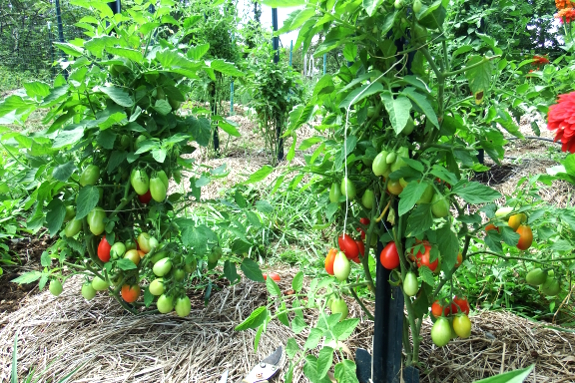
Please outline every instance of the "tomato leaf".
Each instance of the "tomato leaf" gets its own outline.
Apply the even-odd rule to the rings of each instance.
[[[486,235],[485,238],[485,243],[489,248],[491,250],[498,253],[502,253],[503,249],[502,248],[501,242],[502,238],[501,239],[501,234],[499,233],[495,230],[489,230]]]
[[[117,267],[125,271],[129,270],[133,270],[137,269],[137,267],[134,262],[133,262],[129,259],[123,258],[117,261]]]
[[[290,337],[287,341],[285,350],[287,355],[289,359],[293,359],[301,350],[296,340],[292,337]]]
[[[348,338],[352,333],[355,329],[359,323],[359,318],[353,318],[351,319],[347,319],[342,321],[338,323],[332,327],[332,331],[336,337],[337,340],[344,340]]]
[[[266,286],[268,293],[272,296],[281,296],[281,291],[274,280],[269,275],[265,280]]]
[[[295,316],[293,320],[292,321],[292,331],[296,334],[298,334],[308,327],[304,319],[300,316]]]
[[[357,368],[354,362],[346,359],[339,363],[335,364],[334,376],[338,383],[358,383],[358,379],[356,373]]]
[[[369,17],[372,17],[373,15],[383,2],[383,0],[363,0],[362,4],[367,13]],[[352,58],[352,60],[345,58],[349,61],[354,61]]]
[[[287,316],[287,312],[285,311],[287,308],[285,302],[282,302],[280,307],[277,312],[277,317],[279,321],[283,324],[288,327],[290,327],[289,317]]]
[[[471,204],[489,203],[496,199],[501,197],[501,194],[497,191],[487,186],[474,181],[470,182],[466,181],[462,181],[453,186],[452,192],[458,195],[462,198],[467,202]]]
[[[260,306],[255,310],[251,313],[249,317],[241,323],[235,327],[235,331],[242,331],[248,329],[254,329],[260,326],[266,319],[268,315],[268,311],[266,306]]]
[[[241,264],[241,269],[246,277],[256,282],[265,282],[263,276],[258,264],[254,261],[246,257]]]
[[[264,179],[273,172],[274,168],[268,165],[264,165],[264,166],[255,172],[251,174],[248,180],[244,181],[244,184],[256,183]]]
[[[41,278],[42,274],[40,271],[31,271],[33,272],[29,272],[25,273],[18,277],[10,281],[12,282],[20,284],[25,284],[33,282]]]
[[[292,288],[295,292],[299,292],[302,290],[303,286],[303,280],[304,276],[302,271],[299,271],[293,279],[292,282]]]
[[[134,101],[128,92],[121,88],[119,88],[112,86],[107,87],[99,87],[98,90],[103,93],[107,95],[117,104],[124,107],[129,108],[134,106]]]
[[[378,82],[364,85],[361,87],[356,89],[347,95],[347,97],[339,104],[339,108],[347,109],[352,106],[356,104],[365,98],[378,93],[381,93],[384,89],[382,84]]]
[[[330,347],[326,346],[320,350],[317,361],[317,370],[319,378],[322,378],[326,376],[333,363],[333,359],[334,349]]]
[[[427,266],[423,265],[419,268],[419,274],[425,284],[432,286],[434,286],[435,282],[434,276],[432,271]]]
[[[318,345],[322,338],[325,331],[322,329],[316,328],[312,328],[304,345],[304,348],[307,350],[315,349]]]
[[[420,204],[412,211],[408,218],[407,223],[407,236],[417,236],[427,230],[432,226],[433,222],[433,218],[431,213],[430,204]]]
[[[508,226],[501,225],[499,228],[501,235],[502,240],[507,244],[510,246],[515,246],[517,245],[520,238],[520,235],[513,230],[513,229]]]
[[[239,279],[239,276],[237,272],[236,265],[234,262],[230,262],[229,260],[226,260],[224,264],[224,274],[227,279],[233,284],[234,283]]]
[[[399,216],[402,216],[411,210],[422,196],[427,188],[427,184],[423,182],[412,181],[407,185],[399,195],[399,199],[398,212]]]
[[[76,219],[79,220],[87,216],[87,214],[97,206],[99,199],[99,191],[97,187],[89,185],[80,189],[77,199],[77,210]]]
[[[66,209],[63,202],[59,198],[56,197],[48,204],[47,209],[49,210],[46,216],[47,226],[50,233],[50,237],[53,237],[62,227],[62,226],[66,212]]]
[[[149,291],[149,287],[147,286],[144,291],[144,302],[146,307],[149,307],[154,300],[155,298],[155,296]]]
[[[535,366],[533,363],[531,366],[522,369],[511,371],[501,374],[484,379],[474,382],[477,383],[520,383],[524,382],[531,372]]]
[[[385,107],[386,111],[388,112],[390,121],[393,128],[396,134],[398,135],[402,132],[405,127],[410,116],[410,112],[412,105],[410,101],[407,97],[403,96],[398,96],[395,100],[389,90],[381,94],[381,98]]]
[[[54,168],[53,173],[52,171],[52,176],[59,181],[63,182],[67,182],[69,178],[73,173],[76,169],[76,167],[73,161],[68,161],[70,162],[65,163]]]
[[[442,266],[443,270],[451,270],[455,264],[457,260],[457,256],[459,252],[459,242],[456,235],[451,229],[450,225],[446,225],[436,231],[437,235],[437,242],[439,251],[442,256]]]

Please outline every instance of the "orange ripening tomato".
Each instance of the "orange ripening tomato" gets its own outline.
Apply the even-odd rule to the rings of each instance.
[[[485,231],[486,233],[490,231],[490,230],[494,230],[498,232],[499,232],[499,230],[497,226],[496,226],[492,223],[488,224],[485,228]]]
[[[458,268],[462,263],[462,254],[460,253],[458,253],[457,260],[455,264],[455,268]]]
[[[522,223],[526,221],[527,218],[525,214],[521,213],[520,214],[516,214],[511,216],[508,221],[508,226],[512,228],[513,230],[517,230]]]
[[[137,252],[140,257],[141,258],[145,258],[143,257],[147,254],[140,250],[137,250]]]
[[[273,272],[269,274],[269,277],[273,280],[277,282],[278,282],[282,279],[281,278],[278,273]],[[267,274],[263,274],[264,280],[267,280]]]
[[[517,246],[518,249],[522,250],[526,250],[530,247],[531,247],[533,240],[533,234],[531,228],[528,226],[522,225],[521,224],[516,231],[520,236]]]
[[[325,268],[329,275],[334,275],[333,269],[333,265],[335,257],[337,253],[337,249],[332,248],[328,253],[328,254],[325,259]]]
[[[435,272],[438,266],[439,259],[434,260],[436,261],[430,262],[430,254],[431,246],[425,243],[424,248],[425,252],[423,254],[420,249],[416,255],[418,268],[422,266],[423,265],[427,266],[431,271]]]
[[[443,308],[437,299],[431,306],[431,312],[434,317],[439,317],[441,316],[443,311]]]
[[[141,290],[139,285],[135,285],[131,286],[127,284],[122,286],[121,291],[121,295],[124,300],[129,303],[131,303],[135,302],[138,298],[140,294]]]

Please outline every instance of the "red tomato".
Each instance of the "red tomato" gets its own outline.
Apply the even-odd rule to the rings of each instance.
[[[351,260],[357,264],[361,263],[360,258],[359,260],[359,256],[358,258],[354,258]]]
[[[122,286],[121,291],[121,295],[124,300],[129,303],[135,302],[138,298],[140,294],[141,290],[139,285],[135,285],[131,286],[127,284]]]
[[[106,239],[105,235],[104,235],[99,244],[97,252],[98,258],[103,262],[108,262],[110,259],[110,254],[111,246]]]
[[[432,305],[431,307],[431,311],[432,315],[436,317],[440,317],[441,316],[443,311],[443,308],[437,299]]]
[[[499,232],[499,231],[498,227],[491,223],[489,224],[485,227],[485,231],[486,233],[491,230],[495,230],[495,231]]]
[[[361,224],[366,225],[366,226],[370,224],[370,220],[367,218],[361,218],[360,221]]]
[[[385,268],[391,270],[396,268],[400,265],[399,255],[396,247],[395,242],[392,241],[387,244],[382,251],[380,255],[380,261]]]
[[[329,275],[334,275],[333,266],[334,260],[337,253],[337,249],[332,248],[328,253],[328,254],[325,259],[325,268]]]
[[[457,268],[461,265],[462,261],[462,254],[460,253],[458,253],[457,260],[455,266],[455,268]]]
[[[529,227],[530,226],[520,225],[516,231],[516,233],[520,235],[520,238],[517,245],[517,248],[521,250],[526,250],[532,245],[533,241],[533,234],[531,228]]]
[[[366,236],[366,234],[364,230],[360,227],[359,227],[356,229],[359,233],[360,231],[361,239],[364,240],[365,240]]]
[[[346,256],[349,259],[357,258],[359,253],[359,249],[356,243],[351,236],[346,234],[339,236],[338,241],[340,249]]]
[[[138,195],[138,197],[139,201],[143,204],[148,204],[151,200],[152,198],[150,190],[148,190],[145,194],[141,195]]]
[[[451,305],[451,313],[454,314],[458,313],[460,311],[465,314],[468,315],[470,311],[470,307],[467,298],[458,298],[456,295],[453,299],[453,303]],[[459,309],[458,311],[458,307],[459,305]]]
[[[365,254],[365,247],[363,241],[359,240],[356,240],[355,242],[358,248],[359,254],[361,254],[362,258]],[[359,257],[354,257],[357,258]]]
[[[271,279],[277,282],[281,279],[278,273],[273,272],[269,274],[269,275]],[[267,274],[263,274],[264,280],[267,280]]]
[[[424,248],[425,252],[421,254],[421,248],[418,252],[416,256],[417,260],[417,266],[420,267],[424,265],[431,269],[430,270],[434,272],[436,269],[438,265],[438,260],[437,258],[434,262],[430,263],[430,254],[431,246],[427,244],[424,244]]]

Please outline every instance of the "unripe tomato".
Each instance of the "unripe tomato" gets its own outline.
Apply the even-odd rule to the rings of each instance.
[[[185,317],[189,315],[191,311],[191,303],[189,297],[188,297],[184,295],[184,296],[177,298],[175,306],[175,310],[178,316],[181,317]]]
[[[428,33],[426,28],[417,23],[415,23],[415,24],[412,30],[411,30],[414,41],[421,44],[425,42],[427,38]]]
[[[64,222],[68,222],[69,221],[76,216],[76,211],[74,206],[70,205],[69,205],[67,206],[66,207],[66,211],[65,215]]]
[[[92,280],[92,288],[93,286],[94,290],[99,291],[107,290],[109,286],[108,282],[104,280],[97,276]]]
[[[138,197],[139,201],[143,204],[147,204],[151,201],[152,197],[150,190],[148,190],[145,194],[141,195],[138,195]]]
[[[222,251],[221,247],[217,246],[214,246],[211,251],[208,255],[208,262],[213,263],[217,263],[221,258],[223,254]]]
[[[366,189],[362,197],[362,203],[365,208],[369,210],[375,205],[375,197],[374,192],[370,189]]]
[[[495,230],[495,231],[499,232],[499,230],[497,226],[496,226],[492,223],[488,224],[485,228],[485,231],[486,233],[491,230]]]
[[[161,277],[162,277],[168,274],[172,267],[172,263],[170,259],[171,258],[163,258],[155,263],[153,267],[153,271],[156,276]]]
[[[341,194],[345,196],[347,195],[348,200],[351,200],[355,198],[356,194],[356,190],[355,186],[351,180],[350,180],[346,177],[345,176],[342,180],[341,184],[340,189]]]
[[[537,286],[542,285],[546,281],[548,273],[540,268],[535,268],[528,272],[526,276],[526,282],[531,285],[533,286]]]
[[[277,273],[273,272],[269,274],[269,275],[271,279],[277,282],[279,282],[281,279],[280,275]],[[263,274],[264,280],[268,280],[267,279],[268,274]]]
[[[161,259],[168,257],[169,255],[167,251],[161,251],[157,253],[150,259],[150,261],[153,265],[154,264]]]
[[[125,244],[126,248],[126,250],[137,249],[137,245],[135,241],[132,239],[128,239]]]
[[[112,259],[118,259],[122,257],[126,252],[126,247],[123,243],[119,242],[115,242],[112,246],[110,250],[110,255]]]
[[[128,303],[132,303],[136,301],[138,298],[140,294],[141,290],[139,285],[135,285],[131,286],[127,284],[126,284],[122,286],[121,291],[121,295],[124,300]]]
[[[351,236],[345,234],[338,237],[338,244],[340,249],[345,255],[349,259],[357,258],[359,253],[359,249],[356,243]]]
[[[431,202],[431,211],[435,217],[440,218],[446,217],[449,213],[449,203],[447,199],[442,195],[437,193],[433,195]]]
[[[402,0],[395,0],[394,3],[395,10],[396,9],[401,9],[403,4]]]
[[[185,276],[185,271],[182,269],[175,269],[173,272],[173,276],[175,281],[180,281],[184,280]]]
[[[87,214],[87,220],[90,230],[93,234],[97,236],[103,233],[105,228],[105,225],[103,221],[106,217],[106,215],[103,209],[99,207],[96,207]]]
[[[441,316],[443,312],[443,308],[437,299],[432,305],[431,308],[431,312],[434,317],[439,317]]]
[[[523,213],[519,213],[521,214],[516,214],[509,217],[508,224],[513,230],[517,230],[521,224],[525,222],[527,219],[526,215]]]
[[[336,249],[332,248],[328,253],[325,259],[324,266],[325,264],[325,269],[329,275],[334,275],[333,269],[333,265],[335,258],[336,255],[338,251]]]
[[[150,181],[149,190],[151,193],[152,198],[157,202],[162,202],[165,200],[167,193],[167,188],[162,180],[158,177],[153,177]]]
[[[422,4],[420,0],[415,0],[412,8],[415,13],[419,13],[422,7]]]
[[[381,252],[380,257],[380,261],[385,269],[391,270],[396,268],[400,265],[399,255],[394,240],[385,246]]]
[[[341,193],[339,185],[336,184],[338,183],[332,183],[330,190],[329,197],[331,203],[339,203],[339,198],[340,200]]]
[[[386,163],[389,165],[394,164],[397,158],[397,154],[394,152],[389,152],[387,156],[386,157]]]
[[[449,321],[444,317],[438,317],[432,328],[431,332],[431,336],[432,340],[437,347],[442,347],[449,343],[451,336],[451,327]]]
[[[331,303],[330,310],[331,308],[332,314],[341,313],[340,321],[343,321],[347,316],[349,312],[348,307],[345,301],[341,298],[335,298]]]
[[[410,135],[413,131],[415,127],[413,119],[410,116],[404,128],[401,132],[401,134],[406,136]]]
[[[184,266],[184,270],[188,273],[190,274],[194,272],[197,268],[197,262],[195,259],[190,262],[191,263],[186,263]]]
[[[134,143],[136,150],[140,148],[141,147],[143,142],[147,140],[147,137],[144,135],[140,135],[136,138],[135,145]]]
[[[149,288],[150,293],[156,296],[159,296],[163,294],[165,290],[162,278],[156,278],[150,283]]]
[[[130,180],[132,186],[138,195],[144,195],[149,189],[150,185],[150,181],[148,176],[144,169],[133,169]]]
[[[409,183],[402,177],[398,180],[402,188],[402,189],[406,187]]]
[[[351,266],[349,261],[344,253],[340,251],[336,254],[333,265],[334,276],[340,281],[345,281],[348,277],[350,273],[350,268]]]
[[[464,339],[469,337],[471,333],[471,323],[467,315],[463,314],[458,314],[453,319],[453,328],[455,332],[459,337]]]
[[[153,244],[157,246],[157,240],[154,239],[152,242],[152,238],[147,232],[143,232],[138,236],[137,240],[140,250],[147,254],[147,253],[151,251],[152,247]]]
[[[510,207],[502,207],[496,210],[495,215],[497,218],[501,218],[506,216],[512,212],[514,208]]]
[[[173,297],[162,294],[158,299],[157,303],[156,304],[158,309],[160,313],[168,313],[172,311],[174,307],[173,302]]]
[[[80,177],[79,182],[81,186],[94,185],[95,185],[100,177],[100,170],[98,166],[92,164],[88,166],[85,169],[82,173]]]
[[[128,259],[133,262],[137,267],[139,263],[141,259],[141,258],[138,252],[138,250],[133,249],[125,252],[124,258],[127,259]]]
[[[67,223],[64,231],[65,235],[69,238],[74,236],[79,233],[82,227],[82,221],[80,220],[73,219]]]
[[[531,247],[533,240],[533,234],[531,228],[528,226],[522,225],[521,224],[516,231],[520,236],[517,246],[518,249],[522,250],[526,250],[530,247]]]
[[[168,177],[164,171],[162,170],[161,170],[156,173],[156,176],[162,180],[167,190],[169,187],[169,181]]]
[[[410,272],[407,272],[403,281],[403,289],[406,294],[410,297],[416,295],[419,289],[417,278],[415,274],[413,272],[409,271]]]
[[[386,151],[381,151],[375,158],[372,163],[372,169],[373,173],[377,176],[382,176],[387,171],[389,167],[386,161],[386,156],[387,158],[388,152]]]
[[[417,254],[416,255],[416,262],[418,267],[425,266],[427,266],[431,271],[435,272],[438,266],[438,259],[437,259],[433,262],[430,263],[430,254],[431,246],[428,244],[424,244],[424,252],[422,253],[421,249],[419,249]]]
[[[104,235],[99,244],[97,251],[98,258],[103,262],[108,262],[110,259],[110,253],[111,247],[109,243]]]
[[[458,268],[462,263],[462,254],[460,253],[458,253],[457,259],[455,264],[455,268]]]
[[[424,192],[420,198],[417,202],[417,204],[426,204],[430,203],[434,195],[434,192],[433,185],[429,183],[426,183],[426,188]]]
[[[558,282],[555,278],[547,276],[546,280],[540,287],[540,291],[544,294],[548,296],[554,296],[558,294],[560,290],[560,286]]]
[[[63,287],[60,281],[58,280],[52,280],[49,285],[49,290],[54,296],[58,296],[62,293],[63,289]]]
[[[389,180],[387,184],[387,191],[391,194],[396,196],[400,194],[403,190],[403,188],[399,182],[398,180]]]
[[[96,294],[96,290],[93,288],[91,283],[87,282],[82,285],[81,293],[84,298],[89,301],[90,300],[94,298]]]

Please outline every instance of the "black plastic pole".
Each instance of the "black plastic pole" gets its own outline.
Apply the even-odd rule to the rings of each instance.
[[[111,9],[114,14],[120,13],[121,11],[121,0],[116,0],[112,2],[108,2],[108,5]]]
[[[56,0],[55,3],[56,9],[57,23],[59,42],[64,44],[65,40],[64,41],[63,25],[61,12],[60,1]],[[66,70],[64,70],[64,76],[67,81],[68,75],[68,74]],[[64,60],[66,60],[66,57],[63,51],[61,51],[61,55]]]
[[[278,145],[277,148],[277,160],[282,161],[284,157],[284,151],[282,133],[282,121],[278,119],[276,122],[276,137]],[[273,61],[276,65],[279,61],[279,37],[275,35],[272,39],[272,44],[275,52],[274,56]],[[277,33],[278,27],[278,19],[277,8],[272,8],[272,23],[273,31]]]

